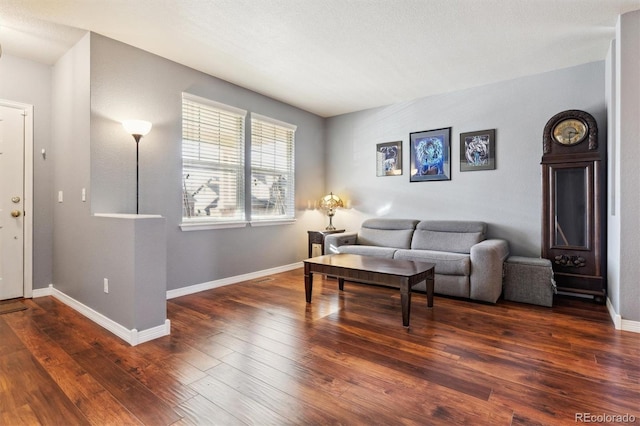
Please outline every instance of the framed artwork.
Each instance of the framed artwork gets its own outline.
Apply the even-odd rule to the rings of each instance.
[[[495,163],[495,151],[496,147],[495,134],[495,128],[489,130],[477,131],[460,134],[460,171],[490,170],[496,168]]]
[[[396,142],[390,142],[377,144],[376,151],[376,176],[394,176],[402,174],[402,141],[398,141]]]
[[[446,128],[410,133],[410,159],[411,163],[410,176],[410,182],[434,181],[451,179],[450,143],[451,127]]]

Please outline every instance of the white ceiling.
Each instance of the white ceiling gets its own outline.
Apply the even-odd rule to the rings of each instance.
[[[640,8],[639,0],[0,0],[0,43],[5,54],[52,64],[88,30],[99,33],[325,117],[394,103],[604,59],[615,30],[617,15]]]

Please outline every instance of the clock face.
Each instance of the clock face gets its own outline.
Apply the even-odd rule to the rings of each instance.
[[[583,141],[587,134],[587,125],[582,121],[578,119],[566,119],[559,122],[553,129],[552,133],[554,140],[563,145],[574,145]]]

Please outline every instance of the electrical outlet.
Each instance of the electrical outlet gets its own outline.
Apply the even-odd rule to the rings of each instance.
[[[104,278],[104,293],[109,293],[109,282],[107,278]]]

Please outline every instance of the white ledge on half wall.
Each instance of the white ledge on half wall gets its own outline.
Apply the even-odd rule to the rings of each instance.
[[[133,214],[111,213],[97,213],[93,215],[96,217],[117,218],[126,219],[142,219],[157,218],[161,218],[161,215],[149,214]]]

